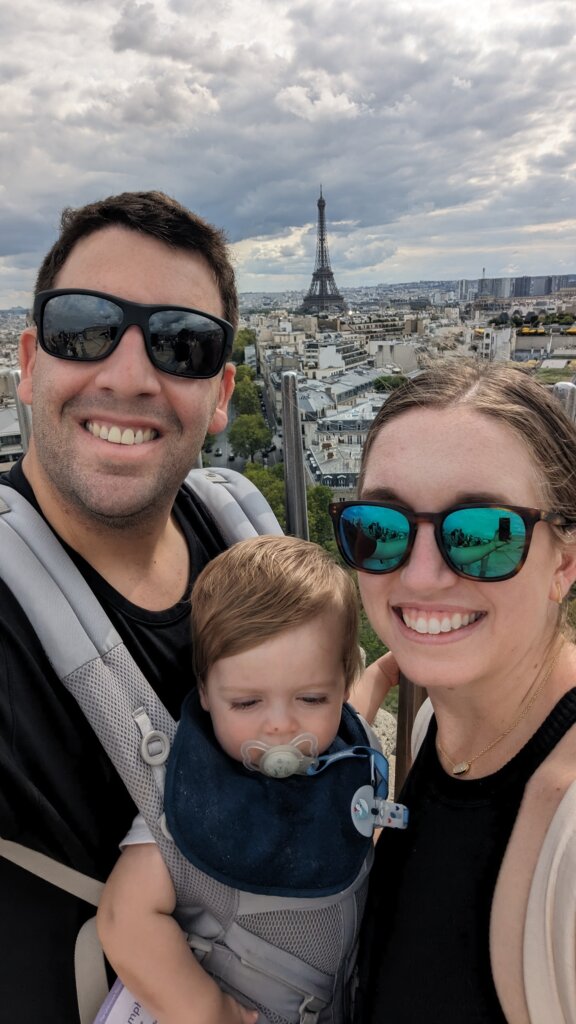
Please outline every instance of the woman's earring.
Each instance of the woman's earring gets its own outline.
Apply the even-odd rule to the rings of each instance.
[[[561,586],[559,582],[560,581],[556,581],[556,592],[557,590],[556,602],[560,605],[562,604],[563,600],[563,595]]]

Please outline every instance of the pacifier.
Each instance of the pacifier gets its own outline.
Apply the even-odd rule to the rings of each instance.
[[[245,741],[240,748],[244,766],[252,771],[259,771],[268,777],[279,778],[286,778],[296,774],[306,774],[310,765],[316,762],[318,755],[318,744],[317,739],[312,733],[301,733],[287,744],[270,745],[262,741]]]

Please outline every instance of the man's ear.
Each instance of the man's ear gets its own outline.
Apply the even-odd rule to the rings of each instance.
[[[26,328],[21,335],[19,345],[19,358],[21,379],[18,388],[18,395],[22,402],[28,405],[32,405],[32,375],[36,359],[37,351],[37,343],[36,326],[31,326]]]
[[[207,433],[212,434],[217,434],[223,431],[227,425],[228,419],[227,409],[231,397],[234,390],[236,369],[235,365],[231,363],[226,363],[221,376],[216,406],[210,424],[209,424]]]

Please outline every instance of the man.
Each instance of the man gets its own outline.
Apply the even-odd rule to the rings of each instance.
[[[128,193],[63,213],[60,237],[43,262],[37,281],[33,323],[22,334],[20,398],[33,409],[33,431],[28,453],[2,480],[24,495],[48,521],[111,619],[134,658],[174,718],[191,681],[188,595],[197,573],[226,545],[209,513],[180,485],[198,458],[205,435],[225,429],[235,369],[227,362],[238,317],[234,276],[222,234],[161,193]],[[135,810],[111,763],[75,701],[58,680],[28,620],[4,583],[0,583],[0,836],[46,854],[86,874],[104,880],[116,858],[118,845]],[[78,1024],[73,964],[74,942],[92,908],[0,857],[0,1016],[17,1024]]]

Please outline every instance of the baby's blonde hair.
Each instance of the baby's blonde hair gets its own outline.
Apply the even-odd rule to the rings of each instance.
[[[327,613],[334,613],[339,621],[333,642],[341,646],[346,685],[350,687],[361,670],[361,653],[358,644],[358,597],[353,579],[326,550],[313,543],[292,537],[266,535],[239,542],[212,560],[198,577],[192,591],[192,631],[195,673],[200,686],[204,685],[210,668],[218,660],[256,647],[265,640]]]

